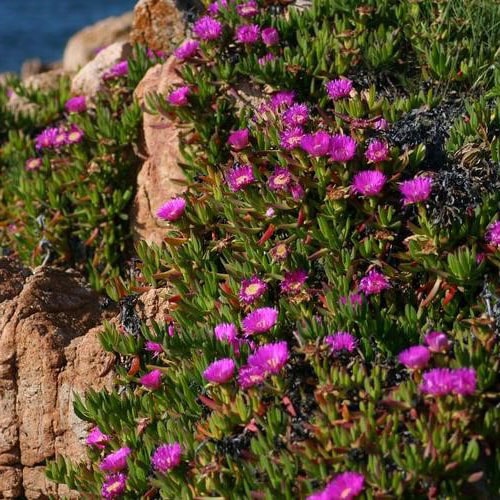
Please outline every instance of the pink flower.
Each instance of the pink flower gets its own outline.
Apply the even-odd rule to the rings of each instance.
[[[83,94],[82,96],[76,96],[66,101],[65,106],[66,111],[70,113],[78,113],[86,111],[86,98]]]
[[[60,148],[68,144],[68,135],[66,131],[64,129],[60,128],[57,134],[54,139],[54,143],[53,144],[55,148]]]
[[[370,143],[365,153],[365,156],[367,160],[374,163],[383,162],[389,158],[389,149],[388,144],[384,141],[377,139],[373,139]]]
[[[241,301],[247,304],[251,304],[262,296],[267,290],[267,284],[257,276],[250,277],[252,278],[243,280],[241,286],[239,293],[239,297]]]
[[[337,135],[332,136],[330,142],[330,150],[329,152],[332,160],[338,162],[346,162],[351,160],[355,157],[356,153],[356,149],[357,145],[355,140],[349,136],[344,135],[340,134],[335,134]]]
[[[171,92],[168,97],[168,101],[171,105],[176,106],[183,106],[188,104],[188,95],[192,92],[188,86],[183,86]]]
[[[124,76],[128,74],[128,61],[124,60],[117,63],[109,69],[103,74],[103,79],[106,80],[118,78]]]
[[[306,124],[309,118],[309,111],[308,107],[304,104],[292,104],[287,110],[283,112],[282,117],[283,122],[287,127],[291,127],[302,126]]]
[[[406,205],[420,202],[424,201],[428,199],[430,195],[432,187],[432,179],[429,177],[421,176],[415,178],[411,180],[405,181],[401,183],[399,188],[403,196],[403,204]]]
[[[237,27],[235,31],[235,40],[240,43],[245,44],[252,44],[256,43],[259,39],[260,33],[260,27],[254,23],[250,25],[241,25]]]
[[[362,305],[363,302],[362,295],[358,293],[353,293],[348,296],[342,296],[339,298],[339,302],[343,305],[347,305],[348,303],[352,306]]]
[[[365,170],[359,172],[354,176],[352,186],[355,192],[364,196],[376,196],[381,192],[386,182],[386,176],[382,172],[375,170]]]
[[[227,142],[233,149],[237,150],[241,150],[245,148],[249,145],[249,130],[245,128],[246,129],[236,130],[230,134]]]
[[[220,7],[226,8],[228,4],[227,5],[227,0],[217,0],[209,5],[207,9],[208,12],[212,15],[217,15],[219,11]]]
[[[223,323],[215,326],[214,331],[215,336],[217,340],[222,341],[226,341],[230,343],[234,342],[236,340],[238,333],[236,325],[229,323]]]
[[[156,369],[142,376],[139,381],[142,385],[148,389],[153,390],[160,389],[161,385],[162,372],[158,369]]]
[[[267,46],[271,46],[275,45],[279,43],[279,35],[278,31],[274,28],[270,27],[263,29],[261,35],[263,43]]]
[[[195,36],[202,40],[214,40],[220,37],[223,29],[223,25],[218,21],[209,16],[203,16],[196,21],[193,26],[193,32]]]
[[[203,373],[204,378],[211,382],[221,384],[228,382],[233,376],[235,369],[235,364],[233,360],[229,358],[224,358],[219,360],[215,361],[209,365]]]
[[[389,126],[387,121],[383,118],[381,118],[376,121],[373,125],[376,130],[387,130]]]
[[[359,285],[359,289],[366,295],[377,294],[386,289],[390,288],[390,284],[386,276],[385,276],[373,268],[366,276],[362,278]]]
[[[403,351],[398,355],[398,359],[400,363],[404,364],[408,368],[414,370],[425,368],[427,366],[431,356],[431,354],[428,348],[420,345],[411,347]]]
[[[292,197],[295,201],[297,201],[301,200],[304,196],[305,192],[301,185],[297,183],[292,183],[290,186],[289,190]]]
[[[127,459],[131,452],[131,449],[127,447],[122,447],[116,451],[106,456],[102,461],[100,465],[100,470],[108,472],[117,472],[126,468],[127,466]]]
[[[257,385],[263,382],[266,378],[266,374],[264,370],[259,367],[251,366],[245,366],[240,369],[238,375],[238,382],[241,388],[244,389]]]
[[[256,349],[254,353],[250,355],[247,362],[250,367],[258,368],[269,374],[276,374],[283,368],[287,361],[289,356],[288,346],[286,341],[279,341],[281,342],[267,344]]]
[[[236,192],[247,186],[255,181],[255,177],[253,171],[252,165],[242,165],[233,168],[229,170],[226,176],[226,180],[229,187],[231,191]]]
[[[344,350],[350,352],[354,351],[357,347],[358,341],[353,335],[348,332],[336,332],[336,333],[325,338],[325,343],[329,345],[333,353]]]
[[[155,470],[161,473],[165,473],[176,467],[180,464],[183,450],[179,443],[175,442],[170,444],[164,444],[158,447],[154,452],[151,458],[152,465]]]
[[[341,78],[334,80],[330,81],[325,84],[326,89],[329,96],[333,101],[335,101],[349,96],[353,88],[352,81],[346,78]]]
[[[284,108],[289,107],[294,103],[296,97],[296,93],[292,90],[293,91],[280,91],[272,95],[269,102],[269,108],[273,111],[277,111]]]
[[[271,258],[274,262],[280,262],[285,261],[289,254],[290,254],[290,250],[285,243],[278,243],[276,246],[269,250],[269,254]]]
[[[186,40],[183,44],[178,47],[174,52],[175,57],[179,60],[183,61],[192,57],[198,52],[200,45],[199,41],[193,40]]]
[[[298,148],[301,144],[302,137],[304,136],[303,128],[296,126],[298,127],[293,127],[283,131],[280,138],[280,144],[283,149],[288,150],[292,150]]]
[[[266,54],[260,58],[258,60],[259,65],[263,66],[269,62],[271,62],[277,58],[271,53],[268,53]]]
[[[96,425],[89,433],[86,439],[86,444],[89,446],[93,446],[99,449],[104,449],[106,445],[110,440],[110,436],[104,434]]]
[[[308,497],[307,500],[351,500],[358,496],[362,491],[364,487],[364,475],[354,472],[345,472],[336,476],[333,480],[328,483],[324,489]]]
[[[259,12],[259,8],[257,3],[253,0],[250,0],[246,2],[238,5],[237,4],[236,9],[237,13],[242,17],[247,18],[256,16]]]
[[[35,148],[38,150],[42,149],[51,148],[55,146],[55,141],[56,137],[60,130],[56,127],[51,128],[47,128],[40,133],[40,134],[35,137]]]
[[[157,356],[163,352],[163,348],[161,344],[151,341],[147,341],[145,345],[145,350],[149,352],[153,353],[153,356]]]
[[[436,396],[443,396],[448,394],[467,395],[473,394],[476,389],[476,373],[474,369],[466,368],[455,369],[443,368],[435,368],[423,374],[423,379],[420,388],[422,392]]]
[[[165,203],[157,210],[156,215],[157,217],[167,221],[175,221],[179,219],[184,213],[186,206],[186,200],[181,197],[177,197],[169,200]]]
[[[302,149],[312,156],[317,157],[323,156],[329,153],[330,147],[330,142],[331,136],[326,132],[322,131],[318,131],[313,134],[307,134],[303,135],[300,144]]]
[[[264,333],[271,329],[276,324],[278,317],[278,312],[277,308],[266,307],[260,308],[248,314],[242,321],[242,328],[246,335],[252,335],[258,333]]]
[[[491,223],[487,228],[485,237],[487,242],[495,246],[500,246],[500,221],[496,221],[496,222]]]
[[[300,269],[289,272],[286,272],[284,279],[280,284],[281,292],[285,294],[292,295],[297,294],[301,289],[308,277],[307,271]]]
[[[117,498],[122,495],[125,490],[126,486],[127,476],[123,473],[117,473],[106,476],[101,489],[101,494],[104,499],[113,499]]]
[[[435,353],[446,352],[450,346],[450,342],[446,334],[442,332],[435,331],[431,331],[424,337],[424,341],[427,345],[430,351]]]
[[[287,168],[276,167],[273,174],[268,178],[268,184],[269,188],[273,191],[286,191],[288,188],[292,180],[291,172]]]
[[[25,166],[25,170],[30,171],[35,171],[39,169],[42,165],[42,159],[40,158],[31,158],[26,161]]]
[[[70,145],[78,143],[82,141],[84,137],[84,133],[82,129],[80,129],[77,125],[73,124],[72,124],[66,134],[66,143]]]

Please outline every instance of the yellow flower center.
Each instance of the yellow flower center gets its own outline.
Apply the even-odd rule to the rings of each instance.
[[[259,284],[255,284],[255,283],[247,286],[245,290],[245,293],[249,295],[253,295],[259,292],[260,286]]]

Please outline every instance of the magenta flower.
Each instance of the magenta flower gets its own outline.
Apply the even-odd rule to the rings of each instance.
[[[116,451],[106,456],[102,461],[100,465],[100,470],[108,472],[117,472],[126,468],[127,466],[127,459],[131,452],[131,449],[127,447],[122,447]]]
[[[72,124],[70,128],[66,133],[66,143],[70,145],[78,143],[82,141],[84,137],[84,133],[82,129],[81,129],[77,126],[78,125]]]
[[[274,262],[283,262],[287,258],[290,253],[290,249],[289,248],[286,244],[282,243],[278,243],[277,245],[269,250],[269,254],[271,258]]]
[[[287,168],[275,167],[274,173],[270,176],[268,180],[268,184],[269,188],[273,191],[282,191],[287,190],[292,180],[291,172]]]
[[[174,51],[174,55],[177,59],[182,61],[190,58],[197,54],[198,50],[199,50],[200,44],[197,40],[187,40],[182,44]]]
[[[278,312],[277,308],[266,307],[260,308],[248,314],[242,321],[242,328],[246,335],[251,335],[260,333],[264,333],[271,329],[276,324],[278,317]]]
[[[252,44],[256,43],[259,39],[260,35],[260,27],[254,23],[250,25],[241,25],[236,27],[235,34],[235,40],[240,43],[245,44]]]
[[[425,368],[427,366],[431,356],[429,349],[427,347],[418,345],[409,348],[403,351],[398,355],[398,359],[400,363],[404,365],[408,368],[414,370]]]
[[[436,396],[443,396],[449,394],[469,395],[474,393],[476,389],[476,373],[474,369],[464,368],[457,369],[441,368],[436,368],[424,373],[422,382],[419,388],[422,392]]]
[[[245,148],[249,145],[249,130],[245,128],[245,129],[236,130],[230,134],[227,142],[233,149],[237,150],[241,150]]]
[[[163,352],[163,348],[161,344],[151,341],[147,341],[145,345],[145,350],[153,354],[153,358],[158,356]]]
[[[56,148],[60,148],[68,144],[68,135],[66,131],[64,129],[60,128],[57,134],[54,139],[53,146]]]
[[[47,128],[40,133],[40,134],[35,137],[35,148],[38,150],[42,149],[51,148],[55,146],[55,140],[58,133],[59,129],[55,127]]]
[[[399,188],[403,196],[403,204],[406,205],[420,202],[424,201],[428,199],[430,195],[432,187],[432,179],[429,177],[421,176],[415,178],[411,180],[405,181],[401,183]]]
[[[118,78],[124,76],[128,74],[128,61],[124,60],[117,63],[106,71],[103,75],[103,79],[106,80]]]
[[[286,341],[282,341],[280,342],[267,344],[256,349],[254,353],[248,357],[248,366],[258,368],[269,374],[276,374],[283,368],[287,361],[289,356],[288,346]]]
[[[366,295],[377,294],[388,288],[391,286],[386,276],[374,269],[372,269],[366,276],[362,278],[359,285],[359,289]]]
[[[335,134],[337,135],[332,136],[330,142],[330,148],[329,152],[332,160],[338,162],[346,162],[351,160],[355,157],[357,144],[355,140],[349,136],[344,135],[340,134]]]
[[[364,196],[376,196],[381,192],[386,182],[386,176],[382,172],[375,170],[365,170],[359,172],[354,176],[352,186],[355,192]]]
[[[161,385],[162,372],[158,369],[156,369],[142,376],[139,381],[142,385],[148,389],[153,390],[160,389]]]
[[[450,346],[450,342],[446,334],[442,332],[435,331],[431,331],[424,337],[424,341],[427,345],[430,351],[435,353],[446,352]]]
[[[259,367],[251,366],[244,366],[239,370],[238,377],[238,383],[242,389],[246,389],[253,386],[257,385],[261,383],[265,380],[266,376],[266,372]]]
[[[297,201],[301,200],[304,196],[305,192],[303,188],[300,184],[296,183],[292,183],[290,186],[289,190],[292,197],[295,201]]]
[[[239,293],[239,297],[241,301],[247,304],[250,304],[259,299],[267,290],[267,284],[261,279],[257,275],[242,281]]]
[[[126,486],[127,476],[123,473],[117,473],[106,476],[101,489],[101,494],[104,499],[113,499],[117,498],[122,495],[125,490]]]
[[[492,245],[496,246],[500,246],[500,221],[496,221],[496,222],[491,223],[487,228],[485,237],[487,242]]]
[[[345,472],[336,476],[333,480],[328,483],[324,489],[308,497],[307,500],[351,500],[358,496],[362,491],[364,487],[364,475],[354,472]]]
[[[352,306],[362,305],[363,302],[362,295],[358,293],[353,293],[348,296],[342,296],[339,298],[339,302],[343,305],[347,305],[348,303]]]
[[[292,150],[297,148],[301,145],[301,141],[304,134],[302,127],[293,127],[285,130],[281,133],[280,142],[281,147],[287,151]]]
[[[226,341],[230,343],[234,342],[237,338],[238,332],[236,325],[229,323],[223,323],[215,326],[214,331],[215,336],[217,340],[222,341]]]
[[[82,96],[76,96],[66,101],[65,106],[66,111],[70,113],[80,113],[86,111],[86,98],[83,94]]]
[[[208,6],[207,10],[210,14],[214,16],[218,14],[221,7],[226,8],[228,4],[227,5],[227,0],[216,0],[216,1],[212,3]]]
[[[170,444],[164,444],[158,447],[154,452],[151,458],[152,465],[155,470],[161,473],[165,473],[176,467],[180,464],[183,450],[179,443],[175,442]]]
[[[265,45],[268,46],[273,46],[279,43],[279,35],[278,31],[274,28],[270,27],[266,28],[264,28],[261,33],[262,40]]]
[[[226,176],[226,180],[229,187],[231,191],[236,192],[247,186],[255,181],[255,178],[252,165],[242,165],[233,168],[228,171]]]
[[[292,295],[299,293],[302,287],[306,281],[308,277],[307,271],[300,269],[289,272],[286,272],[284,279],[280,284],[281,292],[285,294]]]
[[[276,59],[276,58],[272,53],[268,53],[258,59],[258,64],[262,66]]]
[[[237,4],[236,9],[237,13],[242,17],[247,18],[256,16],[259,12],[258,4],[254,0],[250,0],[246,2],[238,5]]]
[[[367,160],[374,163],[383,162],[389,158],[389,149],[388,144],[384,141],[377,139],[373,139],[370,143],[365,153],[365,156]]]
[[[233,376],[235,369],[235,364],[233,360],[229,358],[224,358],[219,360],[215,361],[208,366],[203,373],[204,378],[211,382],[221,384],[228,382]]]
[[[326,89],[329,97],[334,101],[344,98],[349,96],[353,88],[353,84],[352,81],[346,78],[341,78],[330,81],[325,84]]]
[[[309,111],[308,107],[304,104],[292,104],[287,110],[283,112],[282,117],[283,123],[288,127],[292,127],[301,126],[305,125],[309,118]]]
[[[312,134],[307,134],[303,135],[301,141],[300,145],[302,149],[312,156],[317,157],[323,156],[329,153],[330,147],[330,142],[331,136],[326,132],[320,130]]]
[[[220,37],[223,29],[223,25],[218,21],[209,16],[203,16],[196,21],[193,26],[193,32],[195,36],[202,40],[214,40]]]
[[[31,158],[26,161],[25,166],[25,170],[30,171],[35,171],[39,169],[42,165],[42,159],[40,158]]]
[[[383,118],[381,118],[376,121],[375,121],[373,125],[376,131],[377,130],[387,130],[389,126],[387,121]]]
[[[332,352],[338,352],[344,350],[349,352],[353,352],[357,347],[358,341],[353,335],[348,332],[336,332],[336,333],[325,338],[325,342],[330,348]]]
[[[273,111],[277,111],[284,108],[290,107],[294,102],[296,97],[296,93],[292,90],[293,91],[281,91],[276,93],[271,96],[269,103],[269,108]]]
[[[175,221],[179,219],[184,213],[186,206],[186,200],[181,197],[177,197],[169,200],[165,203],[157,210],[156,215],[159,218],[168,221]]]
[[[96,425],[89,433],[86,439],[86,443],[88,446],[92,446],[100,449],[104,449],[106,445],[110,440],[110,436],[104,434]]]
[[[183,86],[171,92],[168,97],[168,101],[171,105],[176,106],[184,106],[188,104],[188,97],[191,92],[190,88],[187,86]]]

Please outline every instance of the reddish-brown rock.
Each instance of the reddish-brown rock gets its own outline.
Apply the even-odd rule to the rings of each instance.
[[[178,183],[186,179],[178,163],[180,157],[178,131],[175,123],[170,119],[164,116],[144,113],[144,140],[147,158],[138,173],[136,194],[131,211],[131,222],[134,238],[138,240],[143,239],[149,242],[160,243],[165,235],[165,223],[158,220],[155,214],[158,208],[167,200],[183,191],[184,187]],[[181,81],[176,72],[176,60],[172,56],[164,64],[155,66],[148,71],[136,89],[135,95],[141,105],[144,105],[144,99],[147,94],[154,91],[165,96],[171,87]]]

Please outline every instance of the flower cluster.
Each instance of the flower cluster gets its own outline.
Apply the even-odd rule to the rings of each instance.
[[[44,130],[35,138],[35,147],[37,150],[46,149],[58,149],[68,145],[76,144],[83,141],[84,133],[77,125],[73,124],[69,128],[63,127],[51,127]]]
[[[442,368],[435,368],[423,374],[423,379],[419,389],[424,393],[436,396],[444,396],[449,394],[462,395],[472,395],[476,390],[477,380],[474,368],[460,368],[456,369]]]

